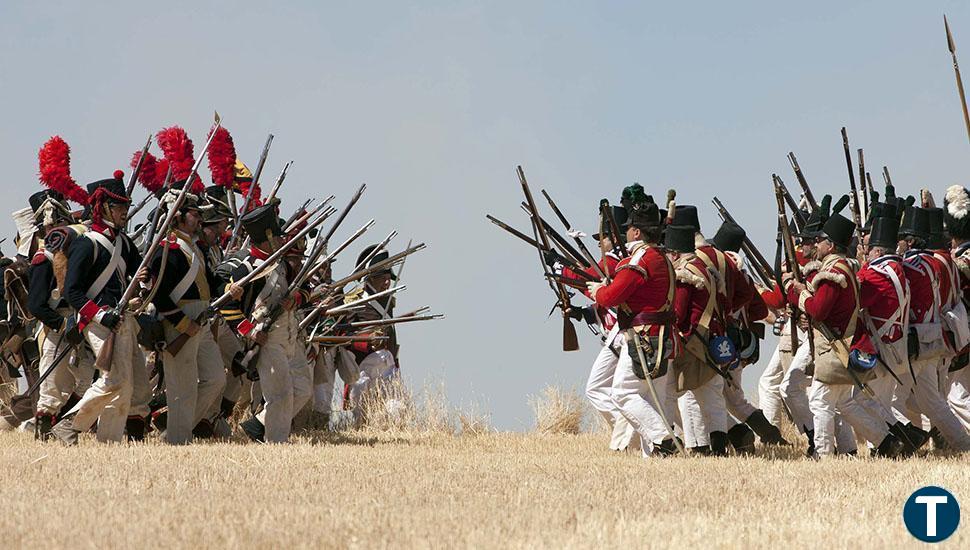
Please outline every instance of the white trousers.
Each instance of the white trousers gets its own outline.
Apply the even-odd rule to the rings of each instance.
[[[95,371],[90,353],[83,344],[75,352],[71,352],[61,360],[54,370],[42,383],[39,389],[39,399],[37,405],[37,412],[41,414],[56,415],[73,394],[83,395],[92,384]],[[53,364],[57,354],[67,348],[68,344],[64,342],[62,347],[61,342],[63,336],[62,332],[46,329],[46,334],[39,363],[39,369],[42,374]],[[71,364],[72,357],[76,361]]]
[[[759,397],[759,405],[768,421],[776,426],[781,426],[785,412],[780,387],[784,377],[786,363],[790,363],[791,356],[790,351],[782,352],[780,343],[774,351],[759,379],[758,387]],[[782,361],[783,354],[787,355],[788,361]]]
[[[612,399],[621,413],[639,434],[643,455],[648,456],[653,452],[654,446],[668,437],[668,429],[661,416],[658,404],[654,403],[653,398],[648,389],[646,381],[637,378],[633,371],[633,364],[627,348],[627,342],[624,341],[612,385]],[[666,394],[667,374],[652,381],[662,407]],[[668,366],[668,373],[672,368]]]
[[[970,430],[970,365],[959,370],[949,374],[949,386],[947,394],[947,401],[951,409],[966,430]]]
[[[74,428],[83,432],[87,430],[98,420],[98,441],[123,441],[125,425],[134,394],[138,394],[140,402],[145,394],[150,394],[148,374],[145,368],[144,357],[137,345],[135,338],[136,322],[129,316],[125,316],[116,328],[110,372],[102,372],[100,378],[87,389],[80,401],[69,411],[76,414],[73,423]],[[107,328],[95,322],[91,322],[85,328],[83,333],[93,352],[97,356],[111,333]]]
[[[811,386],[810,395],[811,412],[814,416],[814,439],[816,450],[819,456],[830,456],[835,453],[837,417],[841,417],[841,422],[847,422],[860,436],[878,446],[888,433],[888,427],[882,418],[871,413],[856,397],[860,392],[854,391],[854,386],[845,384],[831,385],[815,380]]]
[[[724,392],[724,379],[719,376],[714,376],[698,388],[682,392],[677,399],[677,403],[680,414],[685,446],[689,448],[710,445],[710,432],[727,432],[727,413]],[[668,391],[674,389],[668,384]]]
[[[257,417],[265,425],[265,441],[269,443],[282,443],[288,440],[296,404],[295,379],[304,378],[309,380],[310,374],[293,373],[292,364],[296,339],[295,321],[291,312],[287,312],[280,316],[269,332],[266,345],[261,347],[257,363],[257,368],[260,378],[259,383],[264,401],[264,409]],[[308,371],[309,367],[304,360],[304,368]],[[307,388],[306,397],[311,392]]]
[[[592,405],[602,416],[609,426],[613,426],[618,418],[622,417],[611,396],[614,375],[619,358],[612,352],[608,341],[601,349],[591,367],[585,390],[586,396]],[[618,349],[622,342],[622,337],[617,337],[614,344]]]
[[[359,373],[358,380],[351,385],[350,396],[353,409],[358,416],[361,412],[362,399],[370,389],[376,385],[393,379],[399,375],[392,352],[386,350],[377,350],[366,356],[358,365]]]
[[[352,353],[343,346],[322,347],[315,359],[313,376],[314,392],[314,400],[313,407],[316,412],[331,413],[337,374],[339,373],[341,381],[346,384],[354,384],[359,378],[360,374]]]
[[[732,384],[723,383],[723,389],[724,399],[727,411],[732,416],[736,419],[736,422],[727,422],[732,426],[739,423],[743,423],[758,409],[746,398],[743,388],[743,368],[739,368],[729,372],[732,379]]]
[[[897,398],[894,402],[895,407],[914,424],[918,426],[922,424],[921,414],[928,417],[933,426],[937,428],[945,439],[956,451],[970,451],[970,435],[940,392],[938,364],[944,359],[918,360],[911,361],[917,381],[912,393],[907,396],[897,394]]]
[[[812,380],[807,374],[807,369],[813,362],[806,334],[799,329],[798,334],[800,344],[792,359],[790,366],[785,373],[780,386],[780,391],[785,404],[791,414],[794,423],[801,433],[805,433],[813,427],[812,411],[810,407],[807,391]]]

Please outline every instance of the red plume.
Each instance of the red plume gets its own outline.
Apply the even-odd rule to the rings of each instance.
[[[185,180],[189,175],[195,162],[194,155],[194,147],[185,130],[180,127],[175,126],[159,131],[157,135],[157,143],[162,150],[165,158],[172,166],[172,181],[178,181]],[[195,193],[201,193],[205,187],[197,175],[191,183],[190,190]]]
[[[155,193],[163,187],[165,176],[167,175],[169,163],[167,159],[159,159],[147,151],[138,176],[138,181],[151,193]],[[141,156],[141,150],[134,153],[131,162],[131,166],[134,170]]]
[[[236,161],[236,153],[233,140],[228,130],[221,126],[216,129],[208,150],[208,165],[212,175],[212,180],[214,184],[230,189],[234,182],[234,168]],[[212,136],[211,129],[208,136]]]
[[[86,204],[88,200],[88,195],[73,179],[70,172],[70,149],[67,143],[59,136],[52,136],[42,147],[39,152],[40,181],[51,190],[60,193],[68,199],[79,204]]]
[[[239,182],[238,187],[244,199],[252,189],[252,198],[251,198],[248,206],[250,210],[263,204],[261,197],[261,190],[258,184],[255,184],[250,180]]]

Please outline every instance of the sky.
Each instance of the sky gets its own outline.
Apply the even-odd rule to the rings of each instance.
[[[487,222],[487,212],[523,230],[527,228],[515,166],[522,165],[535,193],[546,188],[575,226],[594,232],[599,198],[617,202],[623,187],[637,181],[658,198],[674,187],[680,204],[697,204],[704,233],[713,234],[719,222],[709,198],[718,195],[766,255],[772,257],[776,216],[770,176],[777,172],[792,188],[797,187],[785,156],[793,150],[816,195],[845,193],[849,187],[839,130],[846,125],[852,150],[862,146],[873,178],[886,164],[901,195],[929,187],[941,201],[945,186],[966,182],[967,140],[942,23],[945,11],[970,71],[970,6],[960,2],[663,3],[587,2],[280,2],[171,0],[165,3],[60,1],[0,4],[0,161],[5,169],[0,188],[9,212],[25,206],[27,196],[38,189],[37,151],[48,137],[60,134],[72,147],[72,174],[81,184],[107,177],[126,164],[148,135],[170,125],[184,126],[200,150],[216,109],[233,136],[239,156],[253,168],[268,132],[276,135],[265,171],[270,181],[288,160],[295,161],[281,193],[285,212],[307,198],[334,195],[339,208],[363,181],[369,189],[335,237],[339,242],[371,217],[378,221],[366,236],[375,243],[394,228],[401,234],[391,246],[398,251],[412,238],[429,248],[407,260],[399,309],[429,305],[446,319],[401,327],[401,373],[416,388],[443,385],[453,406],[489,411],[497,429],[528,430],[534,421],[528,400],[546,385],[581,388],[600,344],[582,327],[580,352],[561,352],[561,321],[546,316],[554,301],[534,252]],[[8,255],[15,227],[9,218],[0,225]],[[746,368],[744,385],[752,390],[763,364]],[[362,242],[335,266],[336,274],[346,273]]]

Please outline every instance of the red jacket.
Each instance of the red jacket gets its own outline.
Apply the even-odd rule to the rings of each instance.
[[[860,305],[856,295],[854,273],[844,256],[832,254],[824,260],[821,268],[813,275],[807,289],[801,293],[796,293],[793,287],[789,292],[789,300],[798,304],[800,309],[806,313],[815,321],[825,323],[837,337],[853,336],[846,334],[850,321]]]
[[[615,275],[617,267],[620,261],[611,253],[603,255],[599,263],[600,267],[607,276],[612,279]],[[611,330],[614,324],[616,319],[607,309],[596,305],[596,311],[598,316],[603,322],[603,329],[607,331]],[[574,271],[567,267],[562,268],[562,276],[570,278],[579,279],[580,277],[576,275]],[[595,268],[590,267],[583,270],[586,273],[595,277],[600,277]],[[584,287],[581,291],[588,297],[590,297],[588,289]]]
[[[939,285],[939,294],[942,307],[948,310],[953,305],[962,297],[962,291],[960,287],[958,267],[947,250],[934,250],[929,255],[928,259],[933,266]]]
[[[904,303],[910,292],[901,257],[894,255],[887,255],[863,265],[857,275],[860,286],[860,304],[870,318],[875,329],[879,331],[886,330],[880,339],[887,343],[895,342],[904,336],[902,324],[908,317],[908,307],[900,313],[900,308],[905,308],[905,304],[900,302],[901,297]],[[896,285],[887,273],[894,273],[901,287],[897,290]]]
[[[634,316],[643,313],[649,314],[670,311],[672,307],[672,300],[675,283],[672,267],[664,254],[657,247],[638,243],[631,247],[631,255],[619,262],[612,282],[598,291],[594,299],[598,305],[605,308],[611,308],[626,304]],[[659,334],[659,325],[655,325],[650,328],[650,335]]]
[[[678,329],[686,340],[696,329],[711,299],[710,289],[716,288],[716,282],[703,262],[696,257],[683,263],[676,271],[677,281],[674,302],[675,321]],[[703,335],[706,339],[713,335],[724,335],[724,328],[721,319],[722,314],[713,303],[712,317],[708,323],[708,334]]]
[[[911,323],[921,323],[937,321],[940,313],[934,306],[935,300],[933,285],[936,274],[935,262],[932,261],[932,254],[924,251],[909,251],[904,257],[904,271],[911,291],[910,319]]]

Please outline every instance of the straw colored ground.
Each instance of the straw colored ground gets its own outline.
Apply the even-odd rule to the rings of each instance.
[[[807,546],[814,540],[826,547],[916,547],[901,521],[901,505],[914,489],[927,484],[944,484],[966,505],[970,502],[970,458],[935,457],[898,462],[855,459],[816,463],[787,452],[773,458],[686,458],[643,460],[633,454],[607,451],[604,434],[557,435],[490,433],[460,436],[431,432],[367,431],[308,435],[287,446],[228,443],[172,447],[156,444],[101,446],[87,438],[77,449],[38,443],[25,433],[0,433],[0,500],[6,508],[0,518],[0,545],[5,548],[166,547],[548,547],[748,547]],[[970,528],[965,523],[946,546],[970,547]]]

